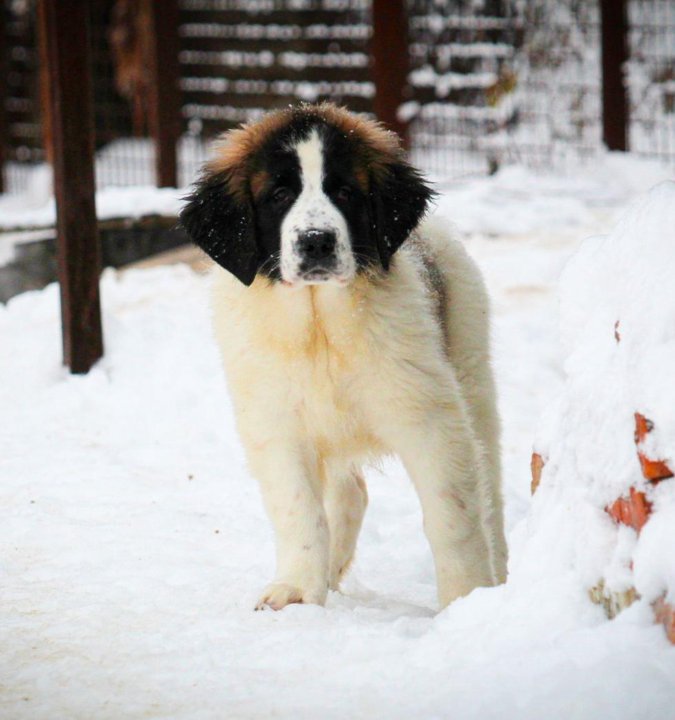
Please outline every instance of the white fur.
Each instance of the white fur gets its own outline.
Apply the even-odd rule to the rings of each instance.
[[[293,602],[325,603],[328,588],[336,588],[351,560],[368,498],[360,469],[363,463],[389,452],[401,458],[415,486],[423,508],[424,526],[434,556],[441,607],[477,587],[504,581],[506,562],[500,486],[499,432],[492,375],[489,368],[487,298],[480,274],[460,244],[426,223],[417,242],[406,243],[394,257],[389,273],[358,276],[345,288],[330,283],[293,289],[258,277],[249,289],[221,268],[216,268],[214,285],[215,327],[227,373],[238,425],[253,475],[258,479],[277,540],[277,574],[258,602],[277,609]],[[445,278],[447,343],[424,279],[422,253],[433,260]]]
[[[301,192],[284,218],[281,228],[281,252],[280,267],[282,279],[287,283],[293,285],[314,284],[302,278],[300,271],[301,258],[296,249],[299,234],[308,230],[326,230],[334,232],[336,236],[336,265],[334,274],[329,281],[344,285],[353,279],[356,271],[356,264],[352,253],[347,225],[344,217],[324,192],[322,185],[324,177],[323,156],[323,144],[317,131],[313,130],[307,139],[301,141],[294,147],[299,159],[302,187]]]

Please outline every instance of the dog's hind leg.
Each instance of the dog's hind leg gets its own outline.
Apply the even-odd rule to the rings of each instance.
[[[419,496],[423,513],[424,529],[434,557],[439,602],[442,608],[457,598],[469,594],[475,587],[496,585],[499,579],[495,571],[491,537],[490,510],[491,488],[480,446],[469,423],[467,411],[452,379],[440,378],[430,386],[436,389],[436,398],[431,392],[415,394],[419,404],[414,415],[390,414],[389,420],[379,428],[386,434],[385,441],[402,460]]]
[[[338,589],[340,582],[348,570],[353,558],[358,537],[368,500],[367,489],[360,471],[354,468],[346,468],[327,462],[325,471],[324,494],[324,506],[328,523],[330,540],[330,554],[329,587],[334,590]]]
[[[413,481],[422,506],[425,532],[433,553],[436,570],[439,604],[444,607],[457,598],[466,595],[479,586],[492,586],[500,581],[495,572],[489,525],[489,483],[479,448],[465,420],[449,422],[442,412],[427,425],[408,429],[408,442],[399,446],[401,458]]]

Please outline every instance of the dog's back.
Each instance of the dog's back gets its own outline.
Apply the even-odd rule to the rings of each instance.
[[[437,299],[440,323],[444,332],[448,357],[453,366],[469,411],[474,431],[483,448],[492,486],[494,535],[503,538],[503,511],[501,489],[501,473],[500,426],[490,350],[490,301],[481,272],[460,241],[433,218],[424,221],[409,245],[409,252],[421,258],[427,286]],[[497,543],[502,559],[501,565],[505,568],[506,556],[505,542]]]

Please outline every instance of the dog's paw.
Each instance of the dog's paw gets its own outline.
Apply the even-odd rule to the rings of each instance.
[[[352,558],[349,558],[342,566],[336,567],[332,567],[329,573],[329,588],[334,591],[338,591],[341,583],[351,567],[352,562]]]
[[[491,587],[500,583],[491,573],[488,566],[486,565],[478,568],[472,568],[473,572],[466,572],[465,574],[453,576],[445,575],[438,578],[438,594],[439,604],[442,609],[461,597],[465,597],[478,587]]]
[[[290,584],[279,582],[268,584],[254,610],[262,610],[266,608],[270,608],[276,611],[281,609],[290,604],[313,604],[324,605],[326,600],[327,590],[309,589],[304,589]]]

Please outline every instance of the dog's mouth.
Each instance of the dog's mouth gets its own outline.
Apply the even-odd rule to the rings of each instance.
[[[321,268],[312,268],[311,270],[303,271],[297,274],[294,278],[282,279],[283,284],[289,287],[302,287],[308,285],[317,285],[332,284],[340,287],[344,287],[349,284],[351,278],[344,274],[331,269]]]
[[[302,273],[301,278],[305,283],[311,283],[315,284],[327,282],[336,279],[337,281],[338,277],[333,271],[323,268],[316,268]]]

